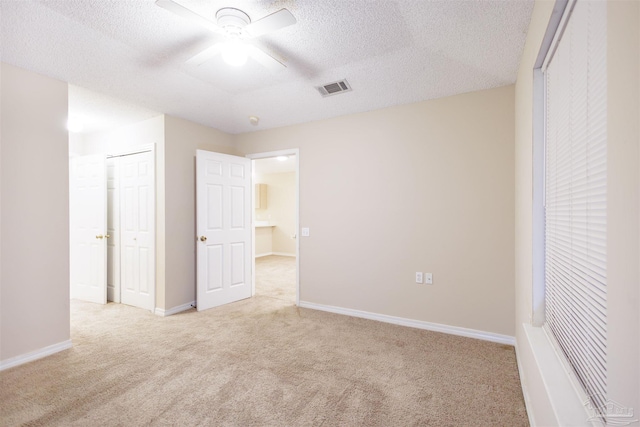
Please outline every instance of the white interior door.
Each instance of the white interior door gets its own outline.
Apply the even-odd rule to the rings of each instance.
[[[120,291],[120,240],[119,231],[120,211],[119,196],[120,198],[119,185],[119,157],[107,158],[107,229],[110,236],[107,242],[107,300],[119,303],[121,302]]]
[[[251,218],[251,161],[246,158],[198,150],[196,156],[196,194],[197,216],[197,307],[199,311],[250,297],[252,292],[251,265],[251,241],[252,237]]]
[[[93,155],[71,158],[70,163],[70,292],[72,298],[103,304],[107,303],[106,271],[107,255],[106,247],[107,235],[106,212],[107,193],[105,155]]]
[[[121,302],[130,305],[150,310],[155,310],[155,187],[154,156],[153,151],[119,157],[120,199],[120,274]]]

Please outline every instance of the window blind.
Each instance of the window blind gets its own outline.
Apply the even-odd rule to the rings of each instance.
[[[606,283],[607,134],[606,127],[606,2],[577,0],[545,70],[546,97],[545,126],[545,318],[547,330],[552,334],[590,399],[592,406],[604,416],[607,377],[606,368],[607,344]]]

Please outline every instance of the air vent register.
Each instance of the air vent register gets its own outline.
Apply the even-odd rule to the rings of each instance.
[[[335,95],[341,93],[351,91],[351,87],[345,79],[338,81],[326,84],[322,86],[317,87],[317,89],[323,97]]]

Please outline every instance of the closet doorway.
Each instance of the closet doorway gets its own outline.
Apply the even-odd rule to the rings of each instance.
[[[70,179],[71,297],[98,303],[109,301],[126,304],[152,311],[155,311],[155,154],[153,146],[145,146],[134,150],[113,155],[96,155],[71,158]]]

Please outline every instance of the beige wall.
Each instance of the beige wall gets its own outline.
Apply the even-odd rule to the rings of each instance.
[[[74,147],[76,151],[85,154],[95,154],[99,153],[112,154],[116,154],[136,147],[142,145],[154,144],[157,148],[163,148],[164,132],[164,115],[161,115],[139,122],[119,127],[109,131],[80,134],[80,138],[71,138],[76,140]]]
[[[296,256],[296,240],[291,236],[296,233],[295,222],[295,194],[296,176],[295,172],[289,172],[285,173],[279,173],[265,174],[257,176],[255,180],[256,183],[263,183],[267,185],[267,205],[266,209],[255,209],[256,220],[269,220],[274,226],[272,230],[272,243],[270,252],[280,255]],[[256,246],[256,254],[259,254],[258,249]],[[258,239],[258,233],[256,230],[256,239]]]
[[[640,166],[639,97],[629,94],[640,94],[638,87],[640,76],[638,57],[640,50],[640,20],[639,1],[609,1],[607,22],[608,120],[608,168],[607,313],[608,317],[607,376],[608,398],[635,410],[636,418],[640,408],[639,385],[640,381],[639,360],[640,322],[638,318],[639,305],[639,228],[640,214],[639,203],[640,185],[638,173]],[[538,0],[535,5],[516,85],[516,204],[515,208],[516,230],[516,335],[521,377],[530,413],[538,425],[558,425],[552,407],[561,403],[550,398],[544,388],[541,375],[533,358],[533,351],[526,337],[524,326],[531,323],[532,313],[532,146],[532,107],[533,103],[532,70],[553,6],[553,2]]]
[[[80,133],[75,133],[69,132],[69,153],[70,157],[80,156],[90,154],[91,149],[85,142],[84,134]]]
[[[639,172],[640,134],[640,99],[632,94],[638,94],[640,59],[640,12],[640,2],[627,0],[623,1],[608,1],[607,62],[607,122],[608,142],[607,163],[607,347],[607,386],[608,398],[635,410],[636,418],[640,412],[640,366],[638,362],[640,355],[640,277],[638,266],[640,255],[640,242],[638,238],[640,230]]]
[[[235,139],[242,153],[257,153],[296,147],[300,149],[300,227],[310,227],[310,237],[300,237],[300,300],[304,301],[509,335],[514,335],[513,247],[514,241],[514,160],[513,156],[514,118],[514,87],[509,86],[261,132],[237,135]],[[415,284],[415,271],[433,272],[434,286]]]
[[[1,98],[0,124],[1,132],[1,214],[0,333],[0,360],[2,361],[69,340],[69,303],[68,140],[66,127],[67,113],[67,85],[68,84],[2,63],[0,88]]]
[[[195,248],[196,231],[195,226],[195,154],[197,149],[209,150],[227,154],[237,154],[232,142],[232,135],[182,119],[170,116],[165,116],[166,191],[165,195],[166,237],[166,281],[163,305],[158,306],[166,310],[195,301]]]
[[[273,227],[255,227],[255,256],[258,257],[273,254]]]

